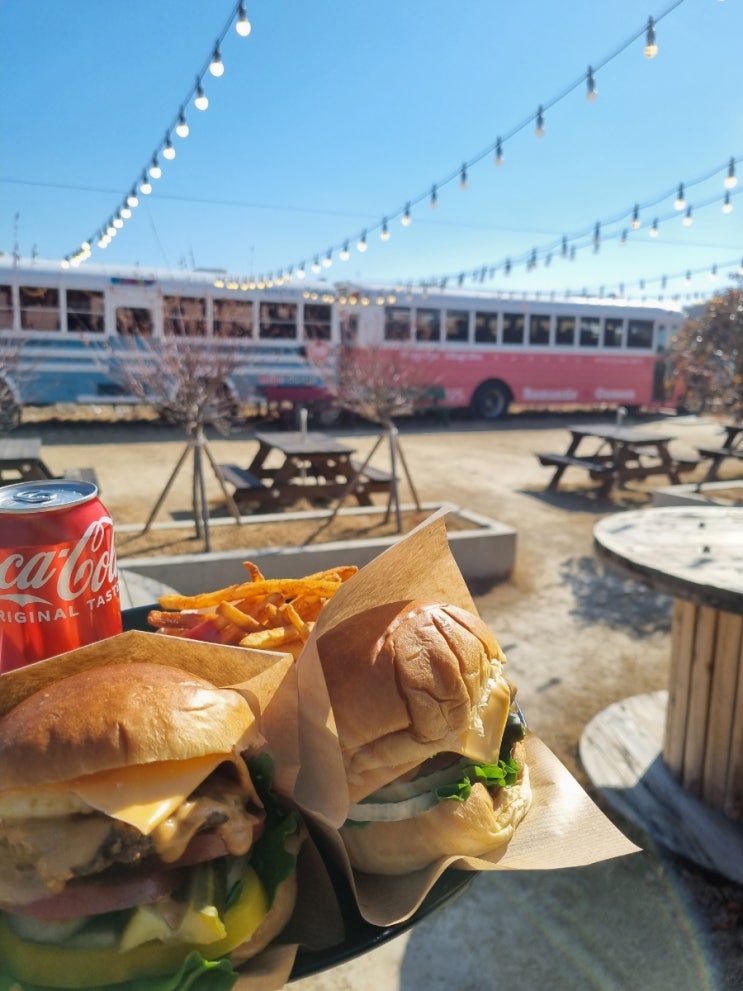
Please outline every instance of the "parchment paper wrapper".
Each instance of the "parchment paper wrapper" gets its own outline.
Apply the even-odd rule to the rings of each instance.
[[[0,677],[0,717],[28,696],[54,682],[91,667],[140,662],[155,663],[175,667],[206,679],[219,688],[233,688],[245,696],[255,716],[255,728],[249,742],[253,750],[267,749],[272,754],[276,771],[275,790],[291,804],[291,795],[299,766],[299,735],[297,727],[297,669],[291,655],[214,644],[138,631],[131,631],[7,673]],[[343,941],[344,927],[335,893],[324,863],[311,836],[305,835],[299,854],[297,869],[298,896],[295,911],[284,933],[262,953],[243,964],[237,987],[244,991],[278,991],[288,980],[300,945],[318,952]]]
[[[333,857],[345,872],[355,894],[362,918],[374,925],[385,926],[403,922],[414,913],[446,867],[475,870],[540,870],[582,866],[638,851],[602,813],[568,771],[541,741],[531,734],[526,735],[527,757],[533,793],[533,804],[509,844],[479,858],[455,857],[441,860],[421,871],[394,877],[362,874],[351,870],[338,829],[345,820],[350,798],[337,743],[336,758],[332,760],[334,721],[323,678],[321,661],[322,637],[350,615],[386,604],[420,599],[451,603],[475,612],[475,606],[449,547],[443,515],[438,514],[387,550],[340,587],[321,614],[311,638],[297,661],[298,670],[300,735],[304,745],[294,796],[321,841],[325,854]],[[401,770],[366,781],[366,794],[385,784]],[[320,743],[323,750],[312,751],[305,745],[310,739]],[[321,723],[324,733],[314,732]]]

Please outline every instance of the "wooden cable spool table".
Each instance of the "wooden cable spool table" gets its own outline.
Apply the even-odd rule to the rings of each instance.
[[[616,570],[673,597],[669,691],[628,699],[600,713],[584,731],[580,754],[590,778],[634,818],[646,825],[659,841],[721,873],[743,880],[743,509],[716,507],[666,507],[624,512],[602,519],[593,530],[597,555]],[[655,761],[650,751],[655,722],[660,761]]]

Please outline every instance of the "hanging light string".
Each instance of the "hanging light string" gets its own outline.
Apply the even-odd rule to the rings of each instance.
[[[157,181],[162,175],[162,160],[172,161],[177,155],[174,139],[185,139],[190,130],[185,109],[192,103],[199,112],[208,109],[208,97],[204,88],[204,80],[209,76],[220,78],[225,71],[220,49],[228,32],[233,25],[237,34],[246,38],[251,32],[252,28],[247,16],[244,0],[239,0],[232,10],[195,82],[165,131],[163,140],[157,145],[140,175],[123,198],[116,210],[94,235],[82,242],[81,246],[62,260],[63,267],[79,265],[91,256],[94,244],[101,249],[105,249],[133,215],[132,211],[139,205],[139,197],[152,194],[152,180]]]
[[[693,269],[687,269],[650,278],[642,278],[634,281],[605,284],[595,287],[570,288],[562,290],[536,291],[527,288],[497,291],[496,296],[508,299],[606,299],[619,299],[628,300],[640,298],[646,301],[652,298],[661,303],[667,298],[677,302],[683,300],[699,299],[719,291],[716,287],[721,273],[732,269],[731,278],[743,281],[743,258],[736,258]],[[670,284],[682,280],[687,286],[700,276],[707,279],[709,287],[706,293],[697,290],[693,292],[664,294]],[[651,296],[647,295],[649,288],[657,284],[661,291]],[[416,288],[411,282],[406,285],[407,291],[414,292]],[[438,287],[426,287],[430,290],[443,291]],[[632,289],[638,290],[634,295]]]
[[[505,162],[504,145],[527,127],[533,126],[539,138],[546,132],[545,119],[546,112],[565,99],[579,87],[585,86],[587,99],[593,101],[597,94],[595,77],[597,72],[622,54],[640,38],[645,37],[644,55],[649,58],[656,57],[658,49],[655,39],[655,26],[682,4],[686,0],[674,0],[656,17],[649,17],[647,22],[610,54],[601,60],[588,66],[588,70],[550,99],[540,104],[536,112],[529,115],[509,130],[502,133],[495,142],[464,162],[425,191],[407,200],[404,206],[386,214],[382,221],[364,230],[362,234],[345,238],[316,256],[331,260],[337,251],[342,261],[348,258],[348,245],[362,245],[359,250],[366,250],[369,235],[380,230],[380,240],[389,239],[389,222],[399,218],[403,227],[408,227],[412,222],[412,210],[420,204],[426,202],[433,208],[438,207],[440,190],[456,180],[461,189],[467,189],[470,169],[486,158],[493,157],[496,165],[501,165]],[[302,276],[306,272],[305,261],[298,265],[291,265],[279,271],[278,278],[284,279],[287,273]]]
[[[723,166],[719,166],[693,180],[679,184],[657,196],[642,203],[636,202],[632,208],[573,233],[564,235],[545,246],[532,248],[517,256],[504,259],[498,262],[478,265],[470,272],[451,273],[429,277],[420,281],[421,285],[443,285],[453,280],[461,285],[468,280],[482,282],[500,272],[509,275],[515,267],[526,264],[532,270],[540,259],[548,266],[556,256],[573,259],[578,251],[590,245],[596,253],[600,248],[601,242],[617,238],[623,243],[646,224],[651,236],[658,236],[660,225],[677,219],[683,211],[682,224],[689,227],[693,219],[692,207],[685,196],[681,208],[679,194],[724,173],[722,193],[717,193],[695,203],[693,207],[695,212],[717,203],[725,214],[732,212],[732,199],[742,191],[737,188],[735,165],[743,161],[743,156],[731,158]],[[673,209],[665,214],[651,215],[651,223],[647,219],[646,212],[675,194]],[[623,225],[619,229],[607,232],[607,228]]]

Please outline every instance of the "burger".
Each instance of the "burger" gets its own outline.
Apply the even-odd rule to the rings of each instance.
[[[481,856],[508,842],[530,807],[531,793],[524,744],[525,726],[515,702],[516,687],[504,676],[505,656],[488,626],[475,614],[453,605],[415,601],[382,606],[349,618],[318,639],[318,650],[337,726],[351,802],[341,834],[353,868],[373,874],[400,874],[420,869],[444,856]]]
[[[255,955],[285,927],[295,904],[299,823],[295,814],[284,814],[270,791],[270,761],[243,759],[258,741],[253,714],[245,699],[235,690],[217,688],[206,680],[162,664],[134,663],[95,667],[62,679],[29,696],[0,720],[0,988],[3,973],[26,987],[101,988],[135,982],[138,989],[191,987],[202,972],[209,972],[209,987],[231,987],[228,975],[215,984],[219,971],[234,977],[232,961]]]

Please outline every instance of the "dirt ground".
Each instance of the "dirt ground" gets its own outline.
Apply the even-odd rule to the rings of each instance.
[[[401,425],[400,444],[419,499],[426,503],[448,502],[483,514],[517,529],[517,560],[511,579],[492,587],[472,588],[477,606],[502,643],[529,725],[590,790],[577,753],[582,729],[602,708],[625,697],[667,687],[670,641],[670,600],[604,569],[593,553],[592,528],[602,516],[650,504],[653,490],[667,483],[660,478],[634,483],[631,488],[601,499],[583,473],[569,468],[557,492],[545,491],[551,470],[540,466],[535,451],[564,451],[568,440],[566,425],[577,419],[597,419],[596,414],[521,414],[491,426],[454,417],[449,425],[419,422]],[[184,441],[173,428],[146,421],[109,422],[104,413],[90,420],[26,418],[18,432],[41,436],[45,460],[56,473],[74,466],[94,466],[100,479],[102,497],[117,524],[144,523],[152,513],[184,449]],[[720,976],[714,990],[743,988],[743,889],[657,851],[664,870],[671,870],[682,900],[689,905]],[[696,455],[696,446],[718,446],[721,439],[720,425],[710,418],[661,417],[675,439],[671,448],[681,455]],[[282,521],[244,528],[225,526],[213,531],[212,541],[226,541],[231,550],[240,544],[242,529],[249,529],[249,547],[302,543],[306,536]],[[209,437],[209,447],[217,462],[227,461],[247,466],[257,446],[250,423],[226,437]],[[192,482],[189,459],[185,460],[154,521],[189,520]],[[189,530],[178,546],[173,533],[154,530],[148,537],[150,553],[201,550],[199,542]],[[362,425],[334,432],[364,457],[377,439],[373,430]],[[142,537],[120,532],[117,545],[121,563],[143,552]],[[224,499],[213,473],[207,466],[206,483],[214,515],[226,515]],[[380,448],[372,463],[389,469],[387,452]],[[412,502],[409,486],[401,483],[402,501]],[[659,418],[646,416],[637,425],[656,424]],[[702,476],[699,468],[684,480],[693,481]]]

